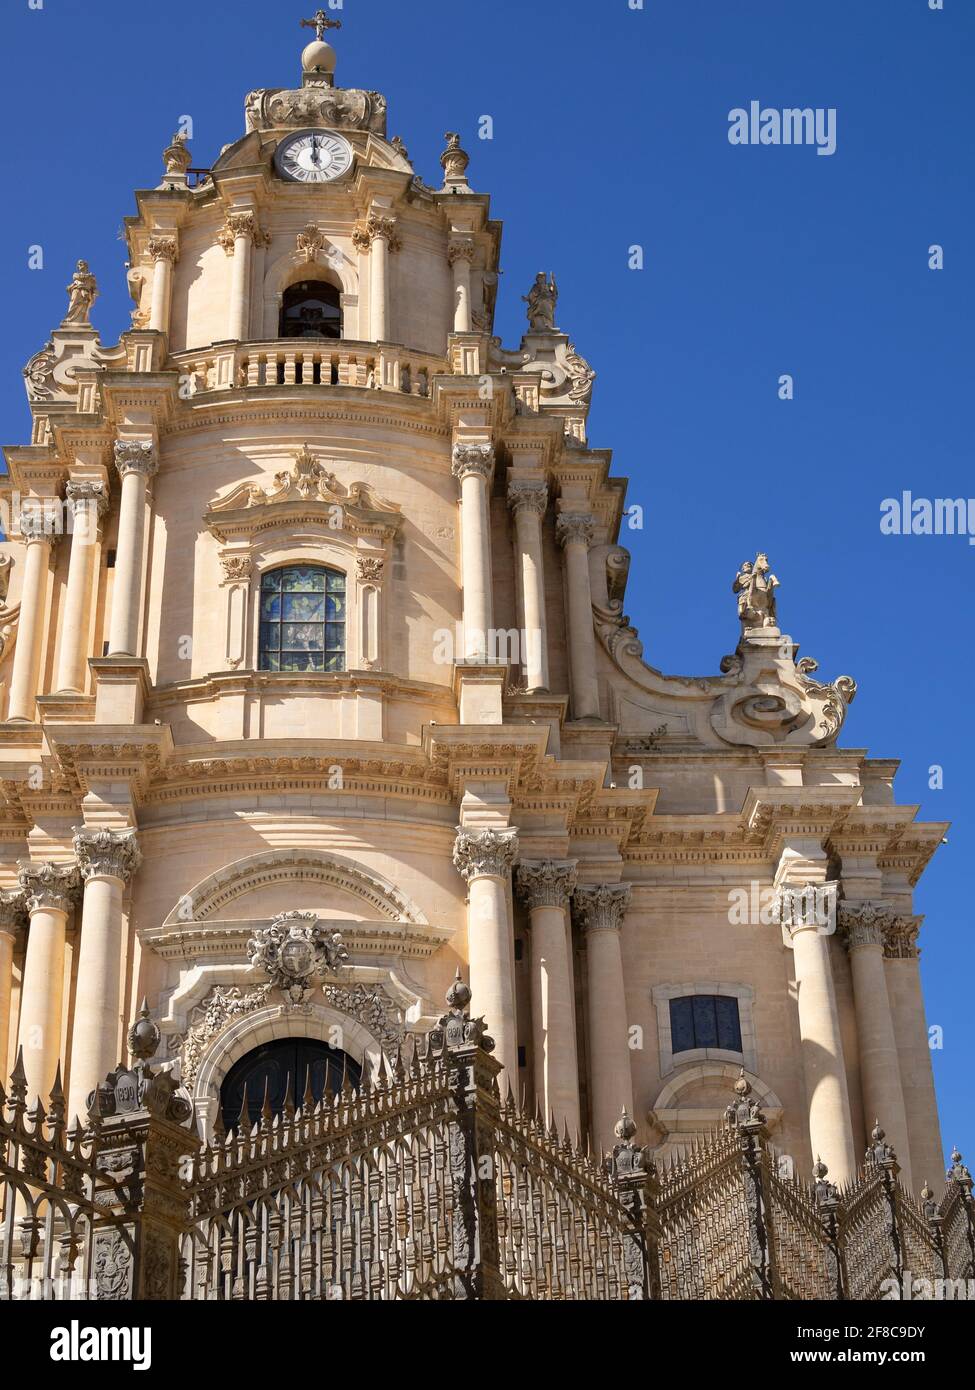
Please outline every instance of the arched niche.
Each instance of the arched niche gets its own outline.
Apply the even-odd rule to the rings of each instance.
[[[304,280],[320,281],[334,286],[339,290],[342,313],[342,338],[358,338],[358,273],[352,262],[333,244],[327,243],[312,256],[296,249],[277,258],[265,272],[263,290],[263,340],[276,341],[285,290]]]

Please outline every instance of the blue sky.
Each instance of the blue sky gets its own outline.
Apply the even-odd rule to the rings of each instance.
[[[494,4],[344,0],[337,81],[382,90],[421,176],[436,182],[445,129],[459,130],[471,156],[471,185],[493,194],[493,215],[505,221],[498,330],[513,347],[524,325],[520,298],[538,268],[554,269],[560,286],[559,322],[599,373],[590,425],[593,444],[615,449],[615,467],[646,512],[645,530],[626,537],[634,556],[627,605],[651,663],[671,672],[712,673],[737,639],[731,583],[740,561],[766,548],[778,577],[781,622],[828,678],[849,671],[861,685],[842,742],[902,761],[897,797],[929,819],[955,822],[918,891],[929,1021],[944,1029],[944,1048],[933,1053],[945,1139],[975,1159],[969,997],[975,959],[971,928],[974,768],[971,729],[973,547],[961,536],[881,536],[880,503],[888,496],[973,496],[970,404],[973,316],[971,74],[975,57],[975,5],[948,0],[940,13],[921,0],[645,0],[641,11],[624,0],[494,0]],[[4,332],[0,337],[0,439],[13,444],[29,437],[20,369],[61,317],[74,259],[87,256],[103,290],[93,318],[111,342],[130,321],[118,227],[135,206],[131,190],[158,182],[161,150],[184,113],[194,117],[193,163],[205,165],[243,132],[242,99],[250,88],[292,83],[311,5],[222,0],[165,8],[113,0],[5,0],[0,71],[9,121],[3,156],[8,195],[0,230]],[[835,107],[838,148],[828,158],[807,147],[734,147],[728,141],[728,112],[756,100],[766,107]],[[44,245],[45,270],[27,270],[27,247]],[[944,270],[928,269],[928,246],[944,246]],[[628,247],[644,247],[645,270],[628,269]],[[778,379],[792,374],[796,399],[779,400]],[[493,117],[493,140],[478,139],[480,116]],[[929,788],[929,767],[943,767],[943,789]]]

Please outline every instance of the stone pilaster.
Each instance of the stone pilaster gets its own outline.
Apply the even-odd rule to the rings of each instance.
[[[461,495],[461,538],[463,595],[464,659],[484,662],[488,655],[488,634],[493,625],[493,589],[490,534],[489,489],[494,467],[494,449],[489,443],[458,443],[453,448],[452,473],[459,480]]]
[[[117,440],[114,447],[115,464],[121,481],[121,495],[116,560],[109,640],[109,655],[139,656],[139,623],[143,598],[145,537],[150,483],[158,469],[158,451],[150,439]]]
[[[541,523],[548,505],[548,489],[544,480],[515,480],[509,483],[507,498],[514,516],[523,612],[525,650],[523,663],[528,691],[546,691],[548,687],[548,650]]]
[[[557,538],[564,551],[568,620],[567,624],[571,680],[572,712],[575,719],[599,718],[599,705],[588,552],[594,533],[594,517],[584,513],[562,512],[557,519]]]
[[[98,480],[68,481],[66,488],[66,498],[72,510],[71,544],[56,686],[58,692],[81,692],[85,689],[86,666],[91,609],[94,596],[95,559],[100,523],[108,508],[109,500],[106,485]]]

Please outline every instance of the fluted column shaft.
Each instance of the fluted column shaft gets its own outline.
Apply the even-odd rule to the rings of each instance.
[[[17,637],[11,673],[7,720],[34,720],[42,653],[41,646],[43,637],[51,548],[56,540],[51,513],[38,502],[21,513],[19,528],[25,544],[24,576],[21,595]]]
[[[140,864],[140,855],[134,833],[103,830],[82,830],[75,833],[74,843],[84,887],[78,958],[76,992],[79,1005],[75,1012],[68,1097],[68,1116],[85,1115],[88,1095],[117,1063],[120,1010],[120,968],[123,949],[123,889]]]
[[[588,551],[593,535],[594,521],[590,515],[562,512],[557,519],[557,536],[564,550],[572,705],[574,719],[599,718],[599,707]]]
[[[541,523],[547,506],[547,487],[544,481],[514,481],[509,485],[508,500],[514,514],[517,550],[519,559],[524,628],[524,665],[528,691],[544,691],[548,689],[548,650]]]
[[[633,1115],[633,1096],[621,938],[623,918],[630,891],[626,883],[576,888],[572,904],[586,932],[588,1018],[592,1125],[594,1146],[598,1152],[610,1152],[615,1141],[614,1127],[624,1108]]]
[[[254,238],[257,233],[256,219],[252,211],[228,214],[226,231],[228,235],[233,237],[233,248],[228,335],[232,341],[245,341],[248,335],[249,323],[249,306],[251,283],[251,257]]]
[[[177,257],[177,243],[174,237],[150,237],[147,249],[153,263],[150,311],[148,328],[162,332],[169,332],[172,298],[173,270]]]
[[[492,576],[488,490],[494,467],[494,451],[490,444],[456,444],[453,450],[452,472],[461,485],[461,530],[464,644],[464,656],[466,660],[485,661],[488,655],[488,634],[493,625]]]
[[[808,1110],[810,1142],[814,1161],[820,1158],[828,1165],[831,1180],[841,1185],[853,1178],[857,1172],[844,1054],[829,949],[829,936],[806,907],[805,889],[790,890],[795,906],[788,909],[785,918],[791,934],[798,993],[798,1018]]]
[[[93,594],[94,569],[99,520],[108,507],[107,489],[101,482],[82,481],[67,483],[66,494],[73,513],[73,521],[64,614],[61,626],[61,644],[56,685],[58,691],[80,692],[84,690],[90,613]]]
[[[22,865],[19,875],[29,919],[27,945],[22,985],[18,1043],[22,1049],[29,1097],[41,1096],[45,1103],[54,1083],[60,1058],[63,1003],[63,982],[67,917],[76,899],[79,880],[77,866],[49,863]]]
[[[456,333],[468,333],[472,331],[471,296],[471,266],[475,251],[472,243],[461,240],[450,243],[448,250],[448,258],[452,267],[454,296],[454,315],[453,328]]]
[[[840,909],[840,921],[849,954],[853,984],[865,1125],[869,1128],[877,1122],[883,1127],[896,1152],[902,1180],[913,1191],[909,1134],[895,1030],[887,986],[884,950],[886,932],[893,923],[893,915],[874,903],[843,903]]]
[[[575,881],[575,862],[563,861],[522,861],[517,870],[517,889],[529,908],[531,923],[531,996],[535,1095],[546,1120],[553,1116],[560,1129],[567,1122],[571,1136],[580,1135],[580,1111],[577,1056],[574,1020],[574,994],[566,928],[567,906]]]
[[[512,864],[517,852],[517,834],[512,829],[471,831],[459,828],[453,854],[454,864],[468,883],[468,946],[471,988],[473,996],[472,1012],[484,1017],[495,1043],[495,1055],[505,1068],[507,1084],[516,1090],[518,1083],[518,1037],[514,982],[514,949],[508,910],[508,892]]]
[[[121,493],[116,560],[109,639],[109,655],[139,656],[139,625],[143,596],[144,574],[144,553],[148,486],[158,467],[156,450],[150,441],[126,440],[115,444],[115,462],[121,481]]]

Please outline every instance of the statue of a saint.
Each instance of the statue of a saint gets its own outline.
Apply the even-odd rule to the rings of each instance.
[[[780,585],[777,577],[770,573],[767,555],[760,552],[754,563],[746,561],[742,565],[733,583],[733,591],[738,597],[738,615],[743,629],[766,628],[777,628],[775,589]]]
[[[78,260],[75,272],[67,289],[69,300],[68,307],[63,324],[89,324],[91,307],[98,293],[97,283],[85,260]]]
[[[548,332],[555,331],[555,311],[558,295],[558,290],[554,275],[550,276],[543,272],[539,272],[528,296],[521,296],[528,306],[527,313],[531,332]]]

